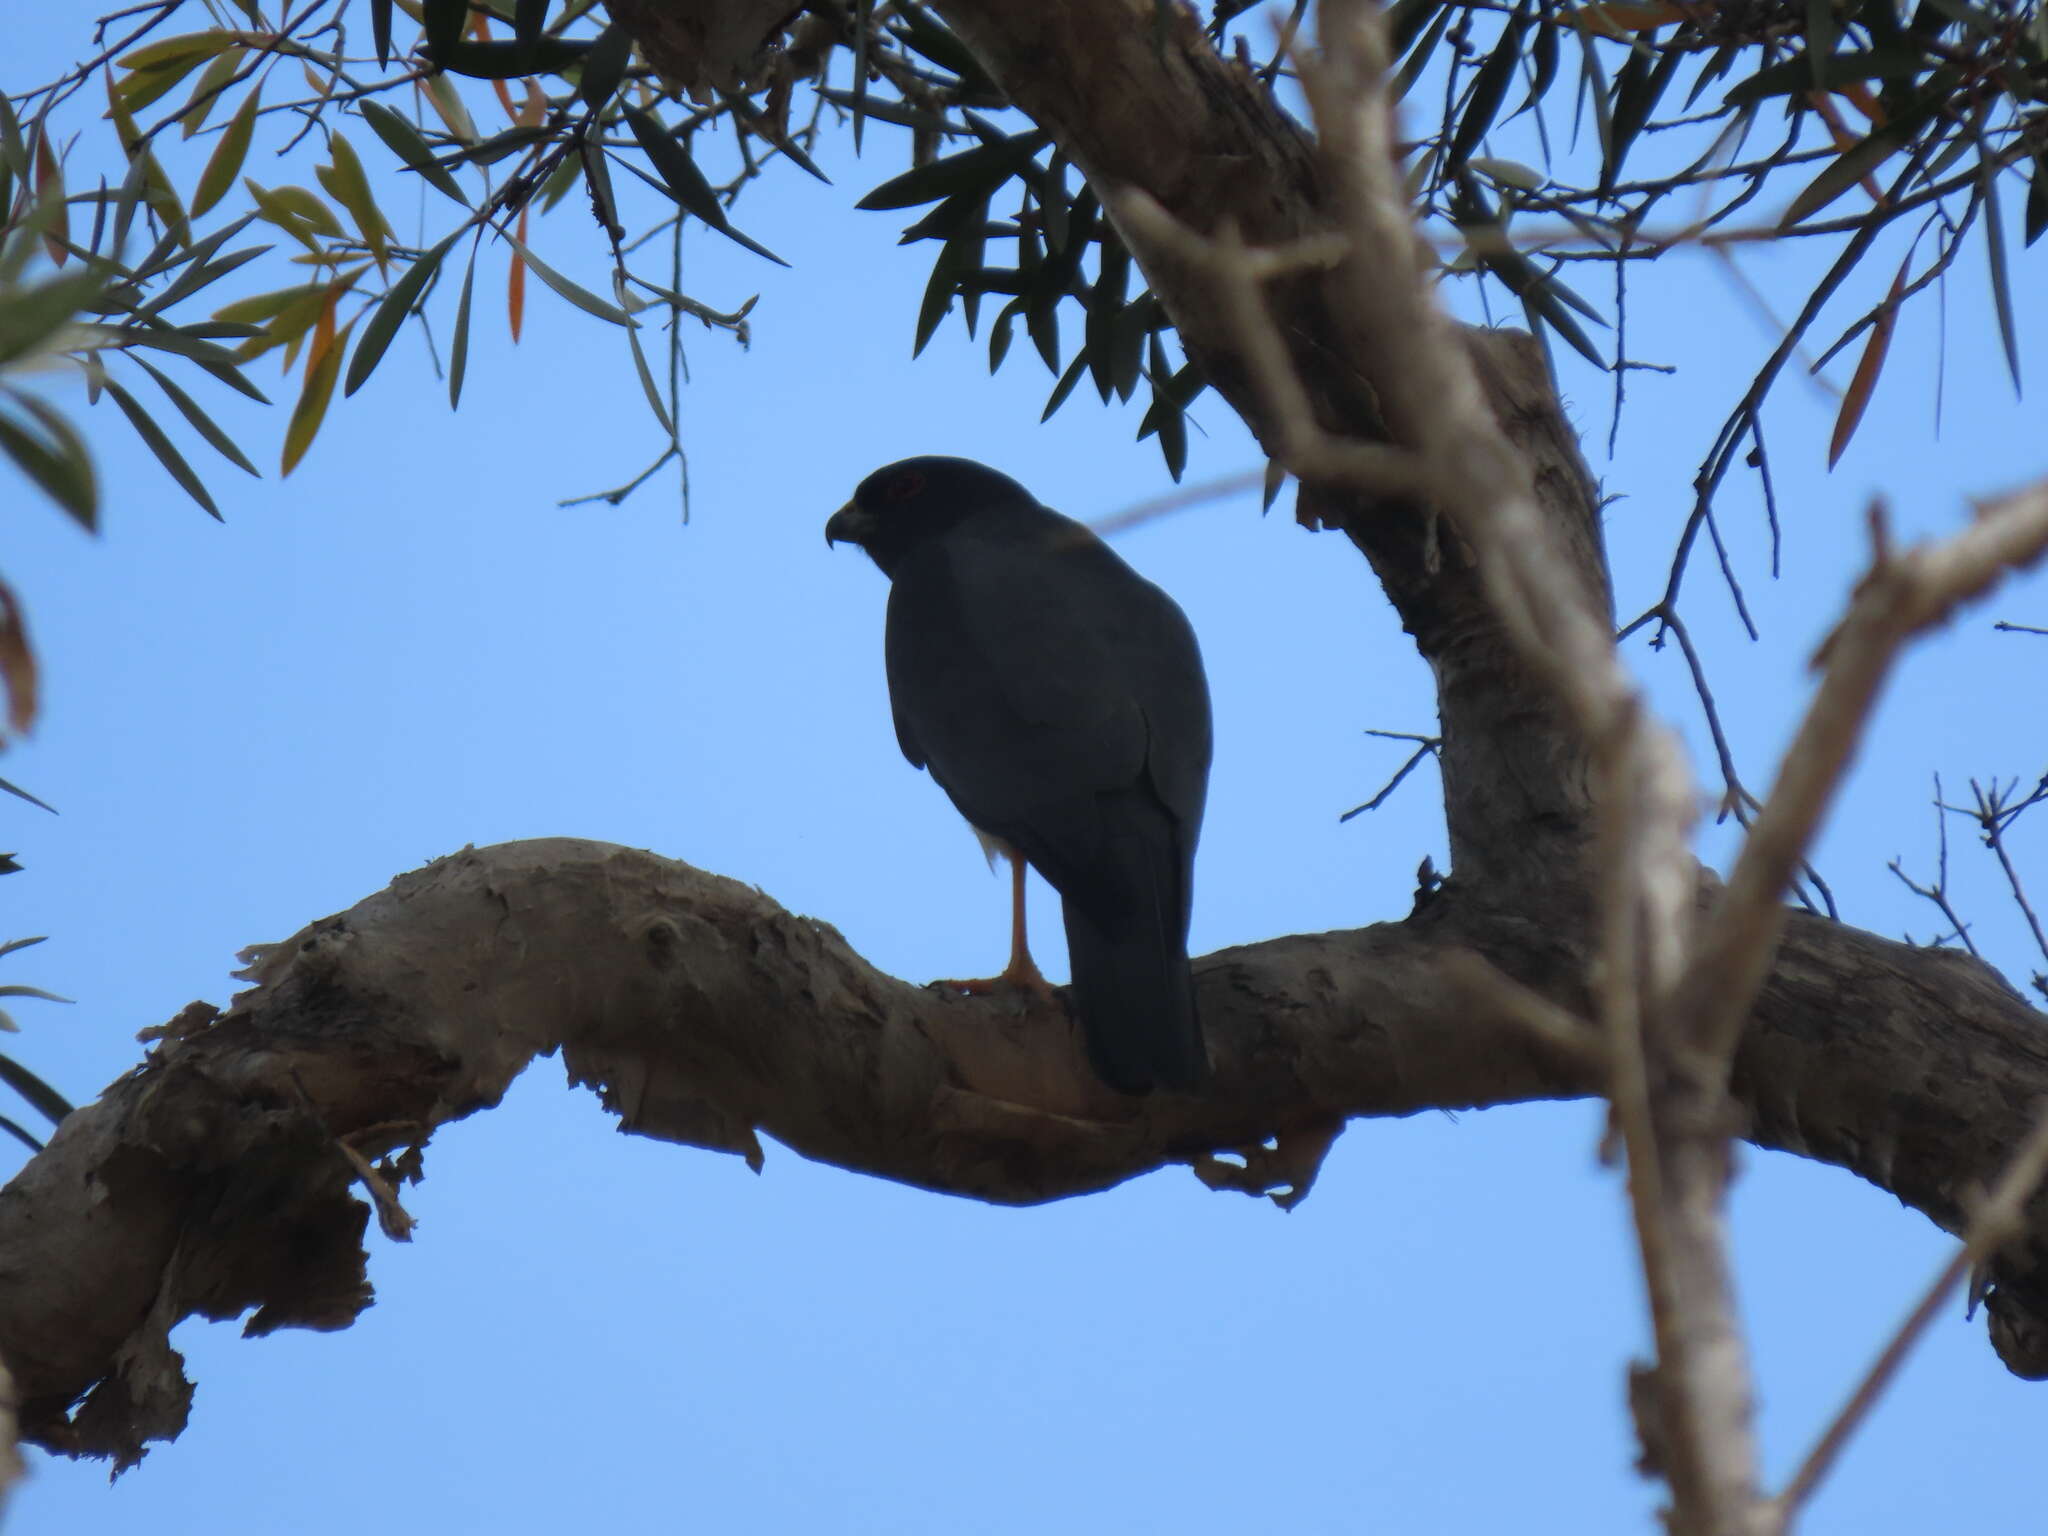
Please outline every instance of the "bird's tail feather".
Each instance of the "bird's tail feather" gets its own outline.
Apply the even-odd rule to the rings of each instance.
[[[1198,1019],[1185,939],[1186,922],[1180,859],[1146,835],[1119,842],[1111,851],[1128,899],[1111,905],[1067,899],[1063,905],[1075,996],[1087,1049],[1095,1070],[1113,1089],[1134,1095],[1157,1087],[1188,1092],[1207,1079],[1209,1065]]]

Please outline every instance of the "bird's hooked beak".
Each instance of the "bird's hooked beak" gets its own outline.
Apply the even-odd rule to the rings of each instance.
[[[842,541],[863,546],[874,528],[874,516],[850,500],[834,513],[825,526],[825,536],[828,547]]]

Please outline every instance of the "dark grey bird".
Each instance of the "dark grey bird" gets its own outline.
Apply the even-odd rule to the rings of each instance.
[[[970,459],[920,456],[872,473],[826,525],[827,541],[859,544],[891,580],[884,654],[896,732],[905,757],[928,770],[975,829],[1013,860],[1012,962],[995,984],[1043,985],[1029,959],[1023,928],[1023,863],[1035,867],[1061,896],[1079,1019],[1092,1065],[1103,1081],[1123,1093],[1194,1089],[1208,1072],[1187,954],[1193,867],[1211,760],[1211,718],[1206,678],[1195,636],[1182,610],[1084,526],[1041,505],[1018,482]]]

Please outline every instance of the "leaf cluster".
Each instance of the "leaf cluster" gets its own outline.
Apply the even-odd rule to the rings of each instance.
[[[1142,425],[1177,476],[1186,458],[1187,409],[1204,380],[1169,349],[1171,327],[1095,198],[1042,134],[1010,114],[1000,88],[924,0],[846,0],[793,14],[726,86],[671,89],[592,0],[327,0],[272,20],[251,0],[186,34],[162,35],[192,0],[166,0],[84,68],[23,98],[35,111],[7,174],[35,184],[62,100],[100,76],[145,225],[170,247],[117,282],[161,319],[164,293],[188,279],[216,280],[262,249],[205,245],[197,224],[236,202],[306,270],[303,280],[234,298],[201,324],[243,328],[197,362],[238,367],[272,350],[300,376],[279,465],[287,472],[310,447],[333,398],[364,388],[409,320],[424,325],[456,246],[469,239],[444,368],[453,402],[465,375],[475,263],[488,243],[505,252],[509,326],[518,335],[529,276],[589,315],[622,329],[668,459],[680,457],[681,317],[746,336],[746,305],[714,307],[683,292],[673,237],[694,222],[770,260],[780,259],[734,223],[733,207],[750,180],[779,159],[818,175],[810,152],[836,121],[861,145],[889,124],[911,163],[860,200],[869,210],[921,210],[903,239],[936,248],[912,340],[920,352],[956,308],[973,336],[986,326],[991,367],[1007,361],[1018,324],[1054,377],[1048,416],[1087,378],[1103,401],[1151,395]],[[1590,0],[1397,0],[1388,13],[1408,122],[1429,125],[1406,149],[1418,212],[1446,248],[1445,271],[1507,296],[1533,327],[1619,375],[1625,369],[1621,269],[1684,247],[1827,237],[1846,252],[1801,307],[1795,346],[1888,226],[1909,219],[1913,243],[1883,299],[1846,325],[1828,352],[1865,338],[1836,437],[1839,454],[1877,382],[1896,313],[1945,272],[1971,238],[1982,242],[2004,351],[2016,378],[2020,363],[2000,189],[2012,182],[2026,244],[2048,227],[2047,32],[2036,4],[1965,0],[1619,4]],[[1292,99],[1287,44],[1303,4],[1217,5],[1209,34],[1258,87]],[[593,291],[535,251],[529,224],[579,190],[611,256],[611,292]],[[86,505],[83,450],[32,408],[16,404],[0,429],[67,506]],[[265,184],[243,172],[268,123],[325,151],[307,184]],[[135,388],[93,376],[187,491],[213,511],[203,484]],[[406,245],[377,201],[394,177],[430,191],[445,216]],[[189,191],[165,174],[153,147],[170,129],[214,143]],[[1599,303],[1566,270],[1591,261],[1614,269],[1615,298]],[[666,322],[666,380],[642,344],[649,309]],[[670,235],[670,271],[640,271],[635,256]],[[1747,426],[1783,359],[1776,359],[1737,413]],[[630,229],[644,202],[631,183],[653,189],[665,213]],[[143,129],[138,118],[183,89],[183,104]],[[95,194],[64,194],[58,212],[82,215]],[[14,200],[11,229],[50,199]],[[223,454],[217,438],[174,397],[175,410]],[[367,53],[348,41],[367,13]]]

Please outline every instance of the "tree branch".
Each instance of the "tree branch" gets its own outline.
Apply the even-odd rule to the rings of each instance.
[[[68,1119],[0,1197],[0,1353],[16,1376],[24,1435],[57,1450],[129,1461],[183,1427],[192,1392],[167,1335],[184,1316],[250,1317],[244,1331],[346,1327],[370,1300],[357,1160],[372,1160],[388,1186],[419,1175],[418,1152],[437,1127],[494,1104],[533,1057],[560,1049],[572,1081],[592,1085],[625,1130],[762,1160],[761,1131],[814,1159],[929,1189],[1020,1205],[1095,1191],[1155,1168],[1277,1136],[1313,1145],[1335,1119],[1579,1096],[1598,1090],[1598,1069],[1580,1040],[1531,1026],[1522,992],[1582,1013],[1585,946],[1569,929],[1488,906],[1471,891],[1438,893],[1406,921],[1223,950],[1196,963],[1201,1004],[1218,1074],[1206,1097],[1125,1100],[1096,1086],[1064,1017],[921,988],[874,971],[828,925],[790,914],[751,887],[640,851],[555,838],[464,851],[256,953],[248,989],[222,1015],[196,1004],[164,1028],[144,1065]],[[2027,1105],[2048,1095],[2048,1038],[2039,1016],[1985,967],[1951,951],[1917,950],[1796,914],[1736,1064],[1752,1140],[1852,1167],[1955,1232],[2027,1130]],[[1991,1336],[2015,1371],[2048,1373],[2048,1202],[2035,1198],[2025,1231],[1991,1265]],[[1517,986],[1476,985],[1478,958]]]

